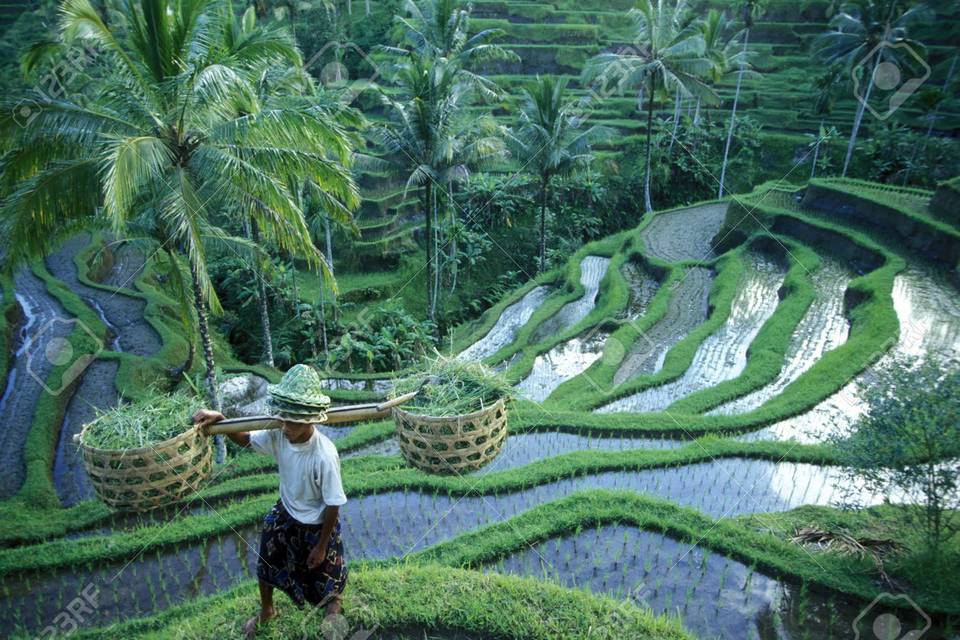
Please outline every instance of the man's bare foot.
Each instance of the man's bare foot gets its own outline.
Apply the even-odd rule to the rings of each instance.
[[[249,640],[255,636],[257,630],[260,625],[272,619],[277,617],[277,611],[273,608],[263,610],[257,615],[248,619],[244,625],[244,639]]]

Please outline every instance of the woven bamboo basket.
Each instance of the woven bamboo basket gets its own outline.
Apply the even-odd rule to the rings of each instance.
[[[107,450],[90,447],[83,443],[83,437],[88,425],[81,432],[79,440],[85,468],[97,495],[105,504],[119,510],[143,512],[174,503],[197,489],[210,474],[212,469],[212,449],[209,438],[204,435],[199,428],[193,427],[174,437],[148,447],[124,450]]]
[[[407,462],[419,469],[429,473],[450,474],[479,469],[498,456],[507,435],[507,411],[505,402],[502,398],[490,406],[474,413],[448,417],[434,417],[415,414],[398,408],[392,410],[401,451]]]

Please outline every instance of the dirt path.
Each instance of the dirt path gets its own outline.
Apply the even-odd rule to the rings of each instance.
[[[778,292],[786,273],[782,266],[758,253],[750,251],[747,255],[748,268],[732,304],[730,315],[720,328],[705,339],[698,349],[687,371],[677,380],[624,397],[599,408],[597,412],[654,412],[663,410],[681,398],[738,376],[746,366],[748,348],[766,321],[775,311],[779,301]]]
[[[645,245],[647,254],[667,262],[678,262],[688,260],[698,261],[711,259],[715,256],[710,242],[722,226],[728,203],[707,204],[657,215],[643,231],[641,236]]]

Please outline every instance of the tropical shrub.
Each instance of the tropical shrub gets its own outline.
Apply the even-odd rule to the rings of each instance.
[[[338,371],[378,373],[402,369],[422,358],[435,346],[434,339],[435,326],[430,321],[417,321],[396,302],[389,302],[378,307],[365,316],[361,313],[361,320],[346,330],[330,351],[328,366]]]

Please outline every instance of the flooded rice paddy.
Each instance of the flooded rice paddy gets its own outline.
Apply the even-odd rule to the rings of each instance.
[[[779,300],[778,292],[786,274],[782,265],[756,252],[749,252],[746,257],[747,269],[731,306],[730,315],[720,328],[705,339],[696,352],[689,369],[677,380],[624,397],[599,408],[597,412],[650,412],[661,411],[685,396],[738,376],[746,366],[748,349],[753,339],[776,309]]]
[[[486,335],[458,355],[458,359],[475,360],[481,360],[494,354],[501,349],[513,342],[517,332],[527,323],[532,315],[543,303],[550,293],[550,287],[544,286],[536,286],[528,292],[518,301],[506,307],[497,321]]]

